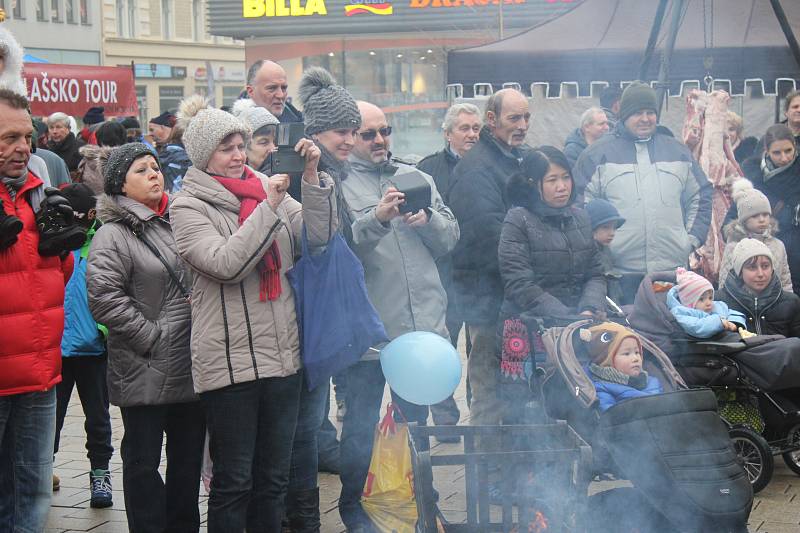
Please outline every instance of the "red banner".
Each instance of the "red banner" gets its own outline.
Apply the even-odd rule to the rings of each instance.
[[[132,70],[127,67],[111,67],[26,63],[24,67],[24,72],[32,114],[36,116],[45,116],[58,111],[80,118],[92,107],[103,106],[105,117],[138,115],[138,107]]]

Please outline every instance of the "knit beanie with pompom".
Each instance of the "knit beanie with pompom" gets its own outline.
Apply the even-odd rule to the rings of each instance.
[[[733,183],[731,187],[731,196],[737,207],[738,219],[739,223],[744,227],[746,220],[753,216],[765,213],[771,214],[772,211],[770,203],[765,194],[754,188],[752,183],[748,180],[744,178],[740,178]]]
[[[248,125],[254,134],[260,129],[266,126],[275,125],[279,124],[279,120],[264,107],[257,106],[253,100],[248,98],[243,98],[238,100],[233,104],[232,113],[244,123]]]
[[[357,129],[361,127],[361,116],[355,100],[346,89],[338,85],[332,75],[326,70],[320,67],[311,67],[305,71],[301,79],[298,90],[299,99],[303,107],[306,134],[311,135],[324,131],[339,129]]]
[[[249,139],[251,132],[247,125],[230,113],[209,106],[208,101],[200,95],[193,95],[181,101],[178,113],[178,126],[184,128],[183,143],[187,153],[194,166],[199,169],[205,171],[209,160],[214,152],[224,139],[235,133],[240,133],[246,143]]]

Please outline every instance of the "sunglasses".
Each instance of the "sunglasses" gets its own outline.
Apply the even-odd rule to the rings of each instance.
[[[392,129],[391,125],[377,130],[368,130],[358,133],[362,140],[367,141],[371,141],[375,139],[378,133],[383,137],[389,137],[392,133]]]

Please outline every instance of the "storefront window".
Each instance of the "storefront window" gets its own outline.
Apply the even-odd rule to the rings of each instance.
[[[441,49],[416,48],[412,49],[386,49],[338,52],[303,58],[303,68],[316,65],[324,67],[358,99],[369,100],[385,110],[389,122],[393,127],[392,150],[398,157],[424,156],[438,149],[443,142],[440,127],[447,105],[444,93],[446,71],[445,67],[446,53]]]
[[[159,89],[159,113],[169,110],[176,111],[180,103],[184,96],[184,86],[161,86]]]
[[[233,104],[238,98],[242,90],[242,86],[223,86],[223,106],[232,106]]]

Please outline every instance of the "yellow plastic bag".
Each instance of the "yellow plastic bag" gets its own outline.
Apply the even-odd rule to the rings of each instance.
[[[364,510],[381,533],[414,533],[418,516],[413,488],[413,473],[407,425],[402,423],[396,424],[392,415],[395,409],[394,404],[389,404],[385,416],[376,429],[370,466],[361,501]]]

